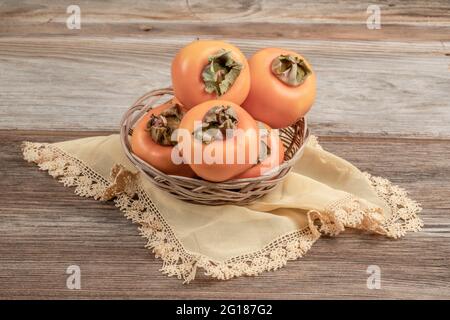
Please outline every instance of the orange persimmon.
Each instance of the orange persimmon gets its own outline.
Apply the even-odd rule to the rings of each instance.
[[[291,125],[306,114],[310,109],[314,102],[316,94],[316,76],[310,65],[306,59],[300,55],[294,52],[277,48],[266,48],[255,53],[249,60],[251,83],[250,91],[246,99],[242,105],[255,119],[263,122],[274,128],[282,128]]]
[[[248,64],[246,58],[238,48],[228,43],[222,41],[206,40],[196,40],[183,48],[177,53],[173,60],[171,68],[172,84],[175,95],[187,109],[199,104],[208,100],[217,99],[230,101],[240,105],[245,99],[250,89],[250,73]]]
[[[179,126],[178,143],[185,163],[189,163],[193,171],[203,179],[215,182],[225,181],[245,171],[257,163],[259,148],[257,122],[242,108],[233,102],[222,100],[210,100],[191,108],[184,116]]]
[[[176,100],[172,99],[159,106],[152,109],[148,112],[138,121],[133,129],[133,133],[131,137],[131,148],[134,154],[157,169],[167,174],[190,177],[196,176],[189,165],[183,163],[177,164],[172,161],[172,151],[175,147],[176,141],[172,142],[169,137],[173,129],[167,130],[163,126],[161,115],[164,116],[164,123],[172,123],[176,126],[181,120],[183,110]]]
[[[258,163],[253,166],[249,169],[242,173],[237,176],[233,177],[233,179],[239,179],[259,177],[260,176],[270,172],[284,162],[284,155],[285,149],[283,143],[278,134],[271,129],[268,125],[261,122],[257,122],[260,128],[259,134],[260,144],[260,154],[259,158]]]

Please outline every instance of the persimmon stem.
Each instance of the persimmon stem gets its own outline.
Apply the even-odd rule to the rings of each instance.
[[[154,142],[160,145],[167,146],[171,146],[176,145],[177,142],[171,139],[172,133],[178,128],[180,123],[183,116],[183,112],[178,104],[174,104],[173,106],[165,110],[158,115],[152,114],[147,124],[147,130],[151,137]]]
[[[271,153],[271,149],[266,141],[268,139],[270,139],[270,133],[266,126],[262,123],[263,122],[257,121],[260,138],[260,146],[258,158],[258,163],[262,163],[265,159],[269,157]]]
[[[218,97],[226,93],[234,83],[238,77],[243,67],[241,63],[233,59],[231,52],[224,49],[223,48],[208,58],[209,63],[205,67],[202,73],[202,77],[205,85],[205,91],[209,93],[215,92]]]
[[[203,143],[208,144],[216,140],[221,139],[227,136],[227,131],[235,129],[237,127],[238,119],[237,115],[234,109],[230,106],[215,106],[210,109],[205,115],[202,121],[202,125],[199,129],[194,132],[194,137],[202,141]]]
[[[271,67],[273,73],[279,80],[288,85],[293,87],[300,86],[312,72],[304,60],[296,56],[290,55],[280,55],[273,60]]]

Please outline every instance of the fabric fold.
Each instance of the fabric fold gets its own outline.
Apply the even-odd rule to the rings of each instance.
[[[203,269],[205,274],[223,280],[245,275],[254,276],[264,271],[275,270],[285,265],[287,261],[297,259],[305,254],[322,234],[334,236],[348,228],[354,228],[395,238],[403,236],[410,231],[419,231],[423,224],[418,215],[421,209],[417,203],[409,198],[404,190],[392,184],[386,179],[361,172],[350,163],[324,150],[313,135],[307,142],[304,154],[283,182],[267,195],[247,207],[233,206],[202,206],[184,202],[157,188],[132,166],[122,151],[118,134],[81,139],[52,144],[27,142],[22,145],[25,160],[36,163],[67,186],[73,186],[77,194],[105,201],[114,199],[116,206],[123,211],[126,217],[138,225],[141,235],[148,240],[147,247],[163,260],[162,272],[188,282],[194,279],[198,269]]]

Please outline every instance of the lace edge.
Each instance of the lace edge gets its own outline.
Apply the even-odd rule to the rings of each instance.
[[[66,153],[57,147],[47,143],[23,142],[22,147],[23,156],[26,161],[36,163],[41,170],[48,171],[49,175],[57,179],[67,187],[75,187],[75,194],[104,201],[114,199],[115,204],[124,214],[126,218],[139,225],[140,235],[147,239],[146,247],[152,251],[156,257],[162,259],[163,265],[160,271],[169,276],[175,276],[187,283],[194,279],[198,268],[204,269],[205,275],[222,280],[226,280],[240,276],[255,276],[265,271],[271,271],[281,268],[290,260],[296,260],[305,254],[317,239],[314,233],[310,231],[309,227],[291,232],[276,239],[259,251],[234,257],[225,261],[216,261],[204,255],[189,252],[183,247],[146,192],[140,187],[138,181],[132,181],[138,177],[120,166],[115,166],[111,171],[112,182],[107,180],[93,170],[82,161]]]
[[[265,271],[276,270],[286,265],[288,260],[295,260],[303,256],[320,236],[320,232],[335,235],[347,228],[351,227],[374,231],[394,238],[402,236],[408,231],[418,231],[418,219],[410,209],[419,208],[414,206],[410,199],[403,197],[405,191],[393,185],[383,178],[371,177],[377,185],[383,185],[379,190],[379,195],[394,202],[398,200],[408,207],[406,213],[398,209],[396,217],[384,222],[380,218],[381,213],[379,208],[364,208],[360,200],[350,196],[331,205],[322,213],[312,211],[308,212],[309,226],[280,236],[258,251],[234,257],[225,261],[215,261],[204,255],[188,252],[179,241],[151,199],[135,180],[138,176],[125,170],[122,166],[115,166],[111,172],[112,182],[105,179],[80,160],[67,154],[62,150],[48,143],[23,142],[22,149],[24,159],[37,164],[41,170],[46,170],[52,177],[57,178],[66,186],[75,187],[74,193],[84,197],[92,197],[97,200],[109,200],[114,198],[115,205],[123,212],[126,218],[139,225],[140,235],[147,239],[146,247],[164,262],[160,272],[170,276],[175,276],[187,283],[194,279],[198,268],[203,268],[205,275],[222,280],[226,280],[240,276],[255,276]],[[320,227],[313,224],[318,219],[321,223]],[[404,220],[408,215],[409,219]]]
[[[372,175],[364,171],[363,174],[369,181],[379,197],[383,199],[388,204],[391,209],[392,213],[390,217],[384,221],[380,227],[380,233],[396,239],[405,236],[407,232],[416,232],[421,230],[424,225],[423,221],[418,215],[422,210],[421,205],[417,202],[409,197],[406,190],[393,184],[388,180],[384,178]]]
[[[421,205],[417,202],[409,197],[406,190],[393,184],[389,180],[382,177],[374,176],[367,172],[361,172],[368,181],[379,197],[387,203],[391,210],[391,216],[387,219],[383,216],[381,208],[372,206],[362,199],[358,199],[350,194],[347,197],[329,205],[323,213],[312,211],[308,213],[310,224],[317,220],[322,224],[317,228],[320,232],[332,235],[336,235],[348,227],[374,232],[396,239],[405,236],[407,232],[416,232],[421,230],[424,225],[423,221],[418,215],[422,210]],[[323,150],[316,136],[311,136],[309,143],[311,147]]]

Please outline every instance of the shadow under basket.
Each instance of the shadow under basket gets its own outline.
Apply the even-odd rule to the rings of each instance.
[[[130,144],[130,138],[135,123],[146,113],[164,96],[173,96],[173,90],[169,88],[150,91],[140,98],[128,109],[121,121],[120,138],[123,149],[127,157],[134,165],[141,172],[155,185],[181,200],[196,204],[209,205],[248,205],[264,195],[277,186],[287,175],[296,161],[302,156],[305,142],[309,135],[309,131],[307,127],[306,118],[302,118],[290,127],[280,129],[279,133],[285,147],[284,161],[276,170],[256,178],[236,179],[218,183],[206,181],[199,178],[190,178],[165,174],[141,159],[132,152]]]

